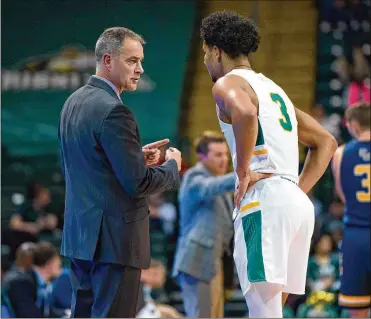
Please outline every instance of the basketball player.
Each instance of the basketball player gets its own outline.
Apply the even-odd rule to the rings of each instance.
[[[346,114],[347,126],[349,131],[354,138],[352,141],[338,148],[335,154],[332,166],[336,184],[336,189],[339,196],[345,204],[344,221],[345,227],[341,249],[342,255],[342,272],[341,285],[339,299],[339,304],[344,307],[349,309],[352,318],[364,318],[369,317],[369,311],[371,295],[370,224],[370,210],[371,206],[370,201],[370,180],[371,176],[370,167],[370,105],[361,104],[361,105],[347,109]]]
[[[309,248],[314,225],[314,208],[306,194],[315,184],[325,171],[337,147],[336,140],[310,116],[295,108],[285,92],[276,84],[262,74],[252,71],[247,54],[257,51],[260,38],[257,29],[250,20],[232,12],[216,12],[202,20],[201,33],[205,55],[204,61],[214,84],[212,93],[217,105],[218,118],[232,155],[234,169],[238,178],[235,194],[236,207],[234,213],[235,243],[234,258],[242,290],[249,309],[249,316],[255,318],[282,317],[282,309],[288,293],[304,294]],[[298,165],[299,159],[298,140],[310,148],[302,173],[298,177]],[[269,173],[274,175],[256,182],[258,173]]]

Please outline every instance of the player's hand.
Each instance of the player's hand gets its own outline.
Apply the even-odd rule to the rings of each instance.
[[[243,177],[239,178],[239,180],[237,188],[234,195],[234,203],[237,209],[238,209],[239,211],[241,202],[246,192],[250,182],[250,178],[251,178],[249,173],[248,173]]]
[[[142,151],[143,151],[146,164],[149,167],[154,165],[158,162],[160,158],[161,152],[159,148],[169,143],[169,139],[164,139],[146,145],[142,147]]]
[[[239,179],[239,183],[235,192],[234,200],[235,206],[239,209],[240,209],[240,205],[245,193],[259,181],[266,178],[273,176],[273,174],[261,173],[250,171],[250,172],[246,174],[247,175]]]
[[[168,160],[173,159],[177,162],[178,170],[179,172],[181,169],[181,161],[182,163],[181,153],[178,149],[171,147],[166,151],[165,159]]]
[[[250,182],[247,190],[248,190],[252,187],[259,181],[263,179],[265,179],[273,176],[273,174],[269,173],[260,173],[252,171],[250,173]]]

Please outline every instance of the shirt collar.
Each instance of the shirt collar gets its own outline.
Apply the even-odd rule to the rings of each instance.
[[[122,102],[120,94],[116,86],[110,81],[105,78],[102,77],[97,75],[93,75],[93,77],[97,78],[103,81],[109,85],[114,91],[120,100]]]
[[[38,284],[39,287],[44,287],[48,284],[47,283],[38,272],[39,271],[34,270],[34,272],[36,275],[36,277]]]

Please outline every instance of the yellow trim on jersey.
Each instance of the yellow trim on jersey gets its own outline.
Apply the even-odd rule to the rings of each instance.
[[[253,155],[257,156],[259,155],[263,155],[268,153],[267,149],[263,148],[265,149],[258,150],[254,150],[253,153]]]
[[[339,294],[339,304],[343,306],[360,307],[364,306],[368,306],[371,302],[371,296],[346,296],[348,295]]]
[[[257,200],[241,207],[240,209],[240,213],[244,213],[244,215],[255,212],[259,210],[260,210],[260,202]]]

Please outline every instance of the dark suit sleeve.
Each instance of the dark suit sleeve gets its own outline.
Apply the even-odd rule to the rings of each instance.
[[[19,280],[14,280],[11,284],[7,291],[10,302],[15,312],[17,317],[26,318],[41,318],[42,314],[41,310],[36,306],[35,301],[35,294],[36,288],[32,281],[24,278],[20,278]]]
[[[65,170],[64,165],[63,152],[61,146],[60,148],[60,165],[62,174],[65,178]],[[58,129],[58,138],[61,144],[60,135],[60,124],[59,122]]]
[[[159,166],[154,168],[148,168],[145,163],[144,156],[140,142],[138,127],[131,111],[122,105],[118,105],[108,114],[102,124],[100,135],[100,140],[103,148],[114,171],[121,184],[129,195],[133,197],[144,197],[156,193],[175,189],[179,187],[180,181],[176,160],[170,160]]]

